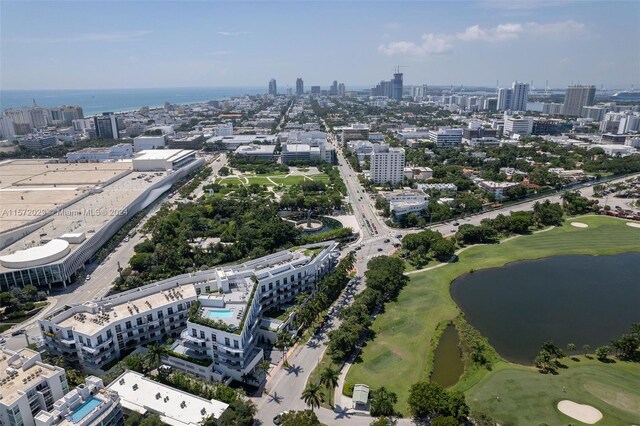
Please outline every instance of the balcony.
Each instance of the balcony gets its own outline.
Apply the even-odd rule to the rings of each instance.
[[[202,338],[189,334],[187,330],[184,330],[181,334],[180,336],[182,339],[190,341],[196,343],[204,343],[206,342],[206,338]]]

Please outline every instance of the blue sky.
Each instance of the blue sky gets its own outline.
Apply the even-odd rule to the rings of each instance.
[[[294,87],[296,77],[303,77],[305,84],[327,86],[335,79],[350,86],[372,85],[382,79],[389,79],[395,65],[404,65],[405,84],[462,85],[505,85],[512,80],[533,81],[535,87],[563,87],[573,82],[616,88],[640,87],[640,2],[636,1],[433,1],[341,1],[256,2],[172,1],[48,1],[40,2],[0,0],[0,79],[1,89],[57,89],[230,86],[266,86],[269,78],[276,78],[279,88]]]

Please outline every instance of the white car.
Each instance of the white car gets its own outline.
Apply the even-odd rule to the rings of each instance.
[[[91,280],[91,275],[87,275],[85,279],[85,281],[87,281]]]
[[[0,344],[4,344],[6,343],[6,339],[4,337],[0,337]]]

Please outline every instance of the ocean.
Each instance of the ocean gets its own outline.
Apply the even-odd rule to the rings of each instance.
[[[154,107],[162,107],[166,101],[175,104],[184,104],[227,99],[233,96],[262,94],[267,92],[267,87],[210,87],[208,88],[168,88],[146,89],[116,89],[72,90],[0,90],[0,111],[9,108],[15,108],[32,105],[34,99],[39,106],[46,107],[52,107],[62,105],[78,105],[82,107],[85,117],[106,112],[118,112],[136,110],[143,106]]]

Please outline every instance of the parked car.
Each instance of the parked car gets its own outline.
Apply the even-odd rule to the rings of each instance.
[[[17,330],[11,333],[12,336],[17,336],[21,335],[25,333],[25,330],[23,329],[19,330]]]
[[[6,339],[2,337],[0,337],[0,344],[4,344],[6,343]]]
[[[280,425],[284,422],[283,421],[282,417],[289,412],[288,410],[280,413],[274,417],[273,421],[275,425]]]
[[[85,281],[90,281],[92,277],[91,275],[87,275],[85,279]]]

